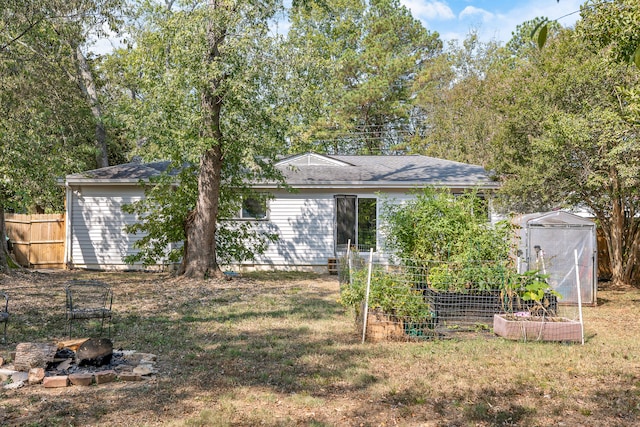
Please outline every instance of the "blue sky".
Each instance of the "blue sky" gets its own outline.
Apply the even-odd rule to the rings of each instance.
[[[420,20],[427,29],[438,32],[444,41],[456,39],[463,40],[471,28],[477,29],[482,41],[496,40],[505,43],[511,38],[511,34],[520,23],[541,16],[554,20],[577,11],[586,0],[517,0],[513,1],[505,0],[400,0],[401,4],[410,9],[414,17]],[[573,26],[579,18],[579,12],[558,20],[562,26]]]

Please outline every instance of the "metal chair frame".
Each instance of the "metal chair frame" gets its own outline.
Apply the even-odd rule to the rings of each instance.
[[[9,296],[4,292],[0,292],[0,298],[4,298],[4,303],[0,310],[0,323],[4,323],[3,343],[7,344],[7,327],[9,316],[8,308]]]
[[[100,336],[102,336],[105,321],[108,321],[108,338],[111,333],[113,292],[108,285],[102,282],[89,280],[72,280],[65,286],[66,302],[66,335],[71,338],[72,324],[73,320],[79,320],[100,319],[101,323]]]

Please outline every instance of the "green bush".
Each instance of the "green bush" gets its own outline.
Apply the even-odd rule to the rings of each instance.
[[[423,297],[422,290],[418,289],[409,276],[398,272],[388,272],[383,267],[377,266],[372,271],[368,307],[372,309],[380,308],[386,314],[411,322],[419,323],[431,317],[430,307]],[[342,285],[340,297],[340,303],[347,307],[352,307],[358,314],[365,300],[366,288],[368,274],[368,268],[352,272],[351,282]]]
[[[386,248],[401,260],[406,266],[411,267],[421,275],[426,274],[428,285],[434,289],[454,291],[486,290],[502,288],[506,283],[508,272],[509,255],[512,249],[513,226],[507,221],[502,221],[493,225],[489,224],[485,201],[474,191],[469,191],[456,197],[448,191],[431,188],[426,188],[413,199],[401,204],[389,202],[384,203],[382,211],[384,233],[386,237]]]
[[[507,284],[510,279],[511,275],[515,273],[505,262],[493,262],[459,262],[437,263],[428,269],[427,278],[427,285],[434,290],[461,292],[476,290],[477,291],[487,291],[501,289]]]
[[[465,288],[463,277],[455,271],[449,263],[443,263],[430,268],[427,275],[427,282],[431,288],[444,291],[451,290],[461,290]]]

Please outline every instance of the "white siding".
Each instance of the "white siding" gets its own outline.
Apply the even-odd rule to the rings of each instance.
[[[377,198],[378,236],[378,251],[384,251],[383,237],[379,231],[382,205],[384,200],[399,202],[413,197],[404,191],[367,190],[355,188],[335,191],[327,190],[301,190],[297,193],[277,192],[274,199],[270,200],[268,220],[255,222],[259,229],[277,234],[280,240],[271,244],[264,255],[258,257],[252,267],[259,268],[286,268],[327,267],[328,259],[336,256],[334,244],[335,228],[335,195],[354,195],[360,198]],[[122,212],[122,206],[141,199],[144,195],[142,188],[136,185],[104,186],[88,185],[74,188],[69,192],[68,209],[67,262],[74,267],[96,269],[121,269],[132,268],[123,261],[124,256],[137,252],[132,245],[142,236],[130,235],[124,231],[125,225],[132,224],[136,216]]]
[[[302,190],[297,193],[277,193],[269,203],[269,220],[258,222],[261,229],[279,235],[279,241],[270,245],[264,255],[257,257],[254,267],[278,267],[285,268],[310,266],[327,267],[328,259],[336,256],[334,243],[335,235],[335,195],[354,195],[360,198],[377,198],[377,216],[379,225],[383,200],[397,203],[412,197],[402,191],[386,192],[384,197],[380,197],[377,191],[354,189],[331,192],[312,190]],[[382,250],[383,237],[378,230],[378,251]]]
[[[334,249],[333,243],[334,229],[334,200],[332,194],[280,194],[274,199],[269,201],[269,220],[260,223],[261,229],[278,234],[279,240],[275,243],[271,244],[266,253],[258,258],[257,264],[281,266],[326,265],[329,257],[333,257]]]
[[[67,237],[67,244],[70,245],[66,262],[75,267],[104,269],[115,268],[129,268],[122,259],[127,255],[134,253],[133,243],[141,237],[124,232],[124,226],[135,221],[135,215],[125,214],[122,210],[122,206],[141,199],[143,195],[143,189],[137,186],[84,186],[73,190],[70,208],[70,216],[71,224],[69,230],[71,235]]]

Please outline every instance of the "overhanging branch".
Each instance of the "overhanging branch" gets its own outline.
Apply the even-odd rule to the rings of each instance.
[[[11,45],[19,40],[23,37],[32,29],[38,25],[44,20],[44,17],[39,19],[32,23],[26,28],[18,35],[14,38],[5,44],[1,46],[0,47],[0,52],[4,51]]]

